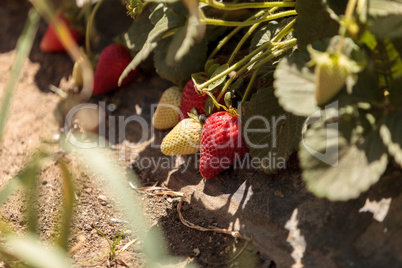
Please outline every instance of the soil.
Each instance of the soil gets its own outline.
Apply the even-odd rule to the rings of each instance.
[[[39,51],[39,41],[46,28],[46,23],[42,20],[30,55],[24,66],[20,81],[15,93],[0,151],[0,191],[21,169],[27,162],[43,140],[52,139],[60,134],[58,124],[53,113],[61,99],[58,95],[49,90],[49,85],[54,85],[64,90],[74,87],[71,76],[73,63],[66,53],[49,54]],[[116,257],[111,261],[105,256],[109,251],[107,240],[96,231],[95,227],[111,239],[125,229],[124,216],[116,210],[106,191],[84,171],[75,169],[76,197],[75,216],[72,225],[72,233],[70,242],[71,254],[74,263],[79,267],[140,267],[144,265],[144,257],[142,251],[142,242],[137,240],[131,230],[125,230],[116,250],[120,250],[131,241],[135,240],[126,250],[117,253]],[[177,211],[178,200],[168,196],[153,196],[142,194],[144,214],[150,221],[150,227],[157,224],[163,231],[170,255],[182,257],[184,265],[194,263],[204,267],[222,266],[244,246],[245,242],[227,235],[213,232],[206,233],[186,227],[180,221]],[[23,27],[30,5],[27,1],[0,1],[0,89],[3,89],[9,77],[11,67],[16,55],[15,47]],[[54,163],[45,167],[40,176],[38,204],[40,216],[38,230],[41,238],[47,243],[51,243],[57,235],[57,227],[62,201],[62,189],[61,174],[58,166]],[[155,76],[143,73],[136,83],[105,97],[118,105],[115,114],[120,115],[132,114],[136,107],[156,103],[163,91],[169,84]],[[23,215],[26,209],[24,195],[20,193],[11,197],[0,210],[1,219],[10,224],[17,233],[24,233],[26,220]],[[219,226],[217,219],[209,217],[207,212],[185,203],[182,214],[186,220],[202,226]],[[131,166],[138,175],[143,186],[163,185],[168,177],[167,172],[153,173],[137,167],[127,158],[124,165]],[[249,245],[242,253],[242,257],[228,263],[233,266],[242,265],[242,261],[264,264],[253,247]],[[126,132],[126,142],[134,143],[136,138],[136,125],[129,125]],[[135,91],[135,96],[142,96],[127,103],[128,91]],[[160,140],[167,132],[159,132],[154,134]],[[145,119],[150,123],[150,114],[145,114]],[[6,266],[0,259],[0,267]],[[147,150],[142,155],[151,152]]]

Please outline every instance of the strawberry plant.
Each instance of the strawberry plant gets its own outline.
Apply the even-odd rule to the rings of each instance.
[[[242,119],[242,135],[253,159],[257,159],[261,169],[268,173],[274,172],[287,165],[275,165],[266,162],[271,157],[287,160],[297,147],[303,176],[308,188],[318,196],[336,200],[344,200],[356,197],[378,180],[388,164],[390,156],[400,167],[402,162],[400,123],[401,113],[401,92],[398,85],[401,80],[402,72],[400,28],[402,4],[398,1],[331,1],[294,1],[249,3],[244,1],[233,3],[210,1],[144,1],[134,0],[126,2],[128,11],[135,21],[127,33],[129,43],[138,53],[120,77],[120,81],[143,60],[153,53],[154,64],[157,72],[161,77],[182,86],[187,82],[180,106],[185,112],[193,108],[214,118],[214,109],[230,111],[237,100],[243,105],[235,106]],[[204,177],[211,177],[220,172],[205,172],[207,164],[201,159],[201,172]],[[201,157],[203,153],[203,138],[201,138]],[[187,90],[194,87],[189,98]]]
[[[275,94],[283,108],[294,115],[308,117],[308,126],[303,132],[304,137],[299,146],[299,157],[304,179],[309,189],[320,197],[326,197],[332,200],[344,200],[356,197],[379,180],[391,158],[397,165],[402,166],[401,157],[402,138],[401,125],[402,112],[400,83],[402,78],[401,44],[400,32],[402,5],[401,1],[324,1],[317,1],[311,6],[307,6],[307,1],[298,1],[297,9],[298,13],[294,34],[298,37],[299,50],[288,58],[281,61],[275,72]],[[311,12],[323,12],[325,16],[311,16]],[[378,28],[385,23],[390,26]]]

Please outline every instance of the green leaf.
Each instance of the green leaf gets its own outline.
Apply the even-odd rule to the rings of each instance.
[[[290,22],[294,19],[294,17],[290,17],[288,18],[284,18],[278,22],[279,21],[269,21],[268,24],[263,26],[256,31],[253,36],[251,40],[250,47],[250,52],[254,51],[255,49],[264,44],[268,42],[275,36]],[[283,38],[279,40],[276,40],[279,42],[288,40],[294,37],[292,34],[288,34]]]
[[[369,10],[368,8],[369,15],[375,17],[379,16],[384,17],[388,15],[402,15],[402,1],[400,0],[371,0],[369,4]]]
[[[216,63],[216,59],[210,59],[208,60],[207,61],[204,66],[204,71],[208,76],[208,72],[211,67],[215,65],[218,65],[218,67],[220,66]],[[211,74],[211,76],[213,72],[212,70]]]
[[[288,18],[284,18],[279,21],[269,21],[268,24],[263,26],[256,31],[251,39],[249,53],[250,53],[262,45],[270,41],[274,37],[294,19],[294,17],[290,17]],[[261,67],[261,73],[265,73],[271,68],[275,69],[275,65],[279,62],[275,61],[275,62],[270,61]],[[291,32],[285,36],[276,42],[279,42],[289,40],[293,38],[293,32]],[[257,61],[250,65],[246,70],[251,70],[259,61]],[[265,51],[261,51],[261,52],[255,55],[252,60],[257,58]],[[280,56],[282,58],[290,54],[293,50],[289,50],[286,54]]]
[[[274,95],[272,86],[271,88],[265,88],[260,90],[252,96],[250,102],[244,104],[242,115],[242,133],[246,143],[250,150],[250,154],[253,158],[253,162],[265,172],[270,173],[286,166],[286,161],[290,155],[296,150],[300,140],[302,128],[305,118],[296,116],[285,112],[280,106]]]
[[[216,63],[211,65],[210,65],[206,72],[207,76],[208,77],[212,77],[215,72],[220,66],[220,65]]]
[[[382,140],[387,147],[390,155],[392,155],[396,163],[398,163],[402,168],[402,110],[400,109],[395,112],[387,114],[384,119],[380,128],[380,132]]]
[[[133,47],[136,51],[139,51],[143,47],[147,40],[150,32],[154,27],[155,25],[151,23],[150,19],[149,18],[151,10],[147,8],[147,11],[142,13],[137,18],[131,25],[127,31],[128,40],[129,42],[128,47],[131,48]]]
[[[395,47],[393,43],[389,39],[381,40],[376,39],[376,43],[375,48],[372,52],[371,58],[374,60],[374,64],[379,81],[379,86],[383,89],[389,89],[392,83],[392,81],[402,76],[402,60],[401,55]]]
[[[118,84],[121,85],[123,79],[127,76],[130,71],[135,69],[142,61],[146,59],[157,46],[158,42],[163,36],[167,31],[171,30],[180,26],[184,24],[184,19],[175,15],[172,11],[167,10],[149,33],[145,42],[141,49],[136,55],[120,76]],[[166,56],[166,50],[165,53]]]
[[[294,25],[294,35],[298,40],[298,48],[300,49],[305,48],[308,44],[312,44],[316,41],[325,39],[325,38],[334,36],[334,35],[338,34],[339,26],[338,22],[337,22],[331,18],[327,10],[327,6],[322,3],[322,0],[297,0],[296,10],[298,14],[296,21]]]
[[[314,72],[305,65],[310,59],[306,51],[302,52],[295,52],[291,57],[282,59],[277,68],[274,74],[275,82],[274,80],[275,94],[278,99],[281,106],[287,111],[299,116],[308,116],[319,109],[316,102],[315,93],[315,87],[316,89]]]
[[[372,26],[371,27],[371,32],[377,36],[384,39],[385,38],[389,38],[391,39],[400,37],[402,34],[402,16],[400,15],[387,15],[389,16],[379,18],[371,19],[370,22]]]
[[[212,114],[215,107],[214,103],[212,99],[213,98],[208,97],[205,103],[205,115],[208,116]]]
[[[232,105],[232,94],[229,90],[229,92],[226,92],[224,98],[225,105],[228,107],[231,107]]]
[[[31,235],[26,235],[23,237],[19,237],[11,235],[6,236],[5,243],[3,250],[16,257],[21,260],[30,267],[52,268],[56,267],[63,268],[73,267],[70,259],[64,250],[58,247],[47,245],[45,246],[41,244],[39,238],[35,236]]]
[[[28,17],[26,22],[22,33],[18,41],[16,49],[17,51],[17,55],[12,68],[10,78],[5,87],[2,91],[3,93],[2,100],[0,108],[0,139],[1,139],[4,129],[6,122],[8,111],[11,105],[12,98],[13,94],[12,94],[18,82],[25,60],[28,56],[30,51],[38,28],[40,16],[34,8],[29,11]]]
[[[396,38],[402,36],[402,1],[398,0],[387,1],[381,0],[371,0],[369,3],[369,7],[368,11],[369,15],[369,22],[371,27],[370,31],[380,38]]]
[[[209,85],[207,90],[210,91],[212,91],[219,86],[226,80],[226,76],[223,76],[223,77],[214,82]],[[215,70],[211,76],[210,78],[212,78],[220,74],[229,68],[229,66],[228,64],[224,64],[215,69]]]
[[[197,42],[201,41],[205,33],[206,28],[205,24],[200,23],[200,18],[198,10],[198,0],[188,0],[184,2],[189,10],[189,14],[185,26],[178,29],[175,34],[171,42],[166,58],[168,65],[173,65],[174,62],[179,62],[190,50]]]
[[[187,82],[190,78],[192,74],[203,70],[206,59],[207,42],[203,41],[196,44],[191,48],[189,53],[185,55],[181,61],[176,63],[172,66],[167,65],[166,60],[166,55],[172,38],[168,37],[163,39],[159,41],[154,53],[154,64],[157,72],[161,78],[171,81],[178,84],[183,84]]]
[[[372,185],[377,182],[385,170],[388,162],[388,156],[385,147],[380,138],[378,129],[372,130],[364,137],[359,139],[353,134],[355,125],[353,122],[334,122],[326,124],[321,120],[312,124],[305,134],[299,148],[299,153],[300,165],[303,170],[302,176],[305,181],[309,190],[319,197],[324,197],[333,201],[346,200],[358,197],[360,193],[364,192]],[[354,140],[360,140],[360,142],[351,142]]]
[[[363,71],[358,74],[357,83],[353,86],[351,94],[354,97],[358,98],[359,101],[364,101],[368,102],[381,103],[384,101],[384,91],[379,88],[379,83],[374,64],[370,59],[369,63]]]
[[[157,24],[159,20],[161,20],[167,9],[166,5],[162,3],[155,5],[153,9],[150,10],[150,14],[148,16],[150,21],[153,25]]]

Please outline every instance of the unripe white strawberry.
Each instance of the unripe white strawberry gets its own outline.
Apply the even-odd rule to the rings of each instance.
[[[337,94],[338,94],[345,84],[348,76],[358,72],[360,69],[356,62],[350,59],[345,55],[338,53],[335,54],[327,52],[322,52],[315,50],[310,46],[308,50],[312,59],[309,63],[315,66],[315,78],[316,88],[315,95],[318,106],[325,105],[329,101]]]
[[[174,127],[178,122],[179,108],[181,100],[181,92],[178,86],[173,86],[164,91],[162,95],[152,119],[152,122],[155,128],[161,130],[168,129]]]
[[[186,118],[179,122],[168,134],[163,140],[161,146],[161,151],[166,155],[180,155],[193,154],[199,151],[201,131],[202,127],[201,123],[197,120],[192,118]]]

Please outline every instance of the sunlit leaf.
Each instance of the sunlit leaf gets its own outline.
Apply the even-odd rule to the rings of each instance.
[[[291,57],[282,59],[277,68],[274,74],[275,82],[274,80],[275,93],[281,106],[287,111],[300,116],[308,116],[318,110],[318,108],[315,96],[315,91],[316,87],[315,82],[314,72],[305,65],[310,59],[306,52],[295,52]]]
[[[159,41],[154,53],[154,63],[156,70],[160,77],[178,84],[182,84],[187,83],[191,76],[191,74],[202,71],[206,60],[207,43],[204,41],[196,44],[191,48],[189,53],[185,55],[181,61],[176,63],[172,66],[167,65],[165,60],[169,45],[171,41],[171,37],[165,38]]]
[[[175,34],[171,42],[166,59],[167,63],[170,64],[181,61],[183,57],[187,54],[194,45],[202,40],[204,36],[206,28],[206,25],[200,22],[200,16],[198,10],[198,0],[185,0],[183,2],[189,11],[187,20],[185,26],[180,28]]]
[[[319,197],[324,197],[334,201],[339,200],[346,200],[358,197],[363,192],[369,189],[369,187],[378,181],[385,170],[388,162],[388,157],[385,146],[381,140],[378,129],[370,131],[360,142],[352,143],[355,138],[353,134],[353,124],[339,124],[334,122],[326,124],[321,121],[312,124],[305,134],[299,147],[299,153],[300,165],[303,170],[302,176],[305,181],[309,190]]]
[[[36,236],[30,235],[26,235],[23,237],[19,237],[10,235],[5,237],[5,245],[3,249],[8,253],[18,258],[31,267],[46,268],[66,268],[73,267],[71,262],[65,251],[61,248],[49,245],[44,246]]]
[[[130,71],[135,69],[142,61],[146,59],[157,46],[159,41],[167,31],[175,28],[179,26],[184,24],[184,19],[176,15],[172,11],[167,10],[149,33],[145,42],[141,49],[136,55],[120,76],[119,81],[119,85],[122,83],[123,79],[127,76]],[[166,50],[164,53],[166,54]]]
[[[334,36],[334,35],[338,34],[339,24],[338,22],[332,19],[327,11],[327,8],[324,4],[322,0],[297,0],[296,10],[298,14],[296,21],[294,25],[294,35],[298,41],[298,48],[300,49],[305,48],[308,44],[312,44],[316,41],[325,39],[325,38]]]
[[[396,163],[398,163],[402,168],[402,110],[400,109],[395,112],[387,114],[384,119],[380,128],[380,132],[382,140],[387,147],[389,152],[393,157]]]

